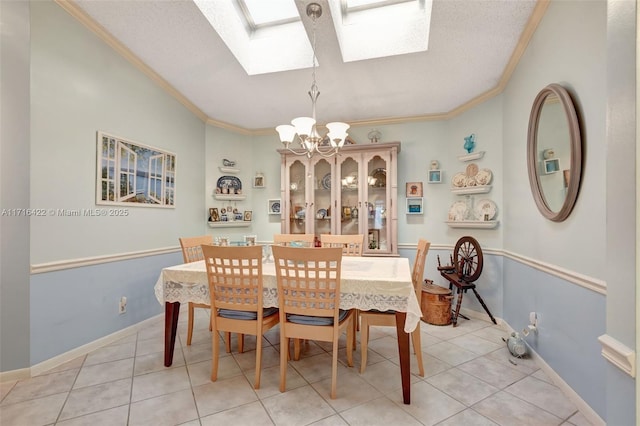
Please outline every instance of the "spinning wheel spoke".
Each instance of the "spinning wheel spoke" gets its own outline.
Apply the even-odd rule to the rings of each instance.
[[[479,244],[473,237],[465,236],[460,239],[456,244],[453,255],[456,271],[461,278],[468,282],[472,282],[478,279],[482,271],[483,263],[483,258],[481,249]]]

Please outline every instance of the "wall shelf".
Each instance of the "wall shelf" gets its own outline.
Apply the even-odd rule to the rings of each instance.
[[[466,162],[479,159],[483,157],[485,152],[483,151],[479,151],[477,152],[471,153],[460,156],[458,156],[458,160],[461,161]]]
[[[458,188],[455,187],[451,188],[451,192],[458,195],[474,194],[478,194],[487,193],[491,191],[492,185],[479,185],[477,186],[473,186]]]
[[[452,228],[466,228],[487,229],[492,229],[497,227],[499,221],[446,221],[447,225]]]
[[[210,228],[221,228],[244,227],[248,227],[250,226],[252,222],[250,221],[215,221],[217,222],[212,221],[208,221],[207,223]]]
[[[232,167],[227,167],[219,166],[219,170],[224,173],[229,173],[236,174],[240,172],[240,169]]]
[[[215,194],[213,195],[216,200],[231,201],[238,201],[246,199],[246,195],[238,194]]]

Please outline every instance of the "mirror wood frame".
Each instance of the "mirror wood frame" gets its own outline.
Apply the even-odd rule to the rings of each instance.
[[[534,200],[539,210],[544,217],[555,222],[562,222],[568,217],[575,205],[579,190],[582,171],[582,142],[579,123],[573,101],[565,88],[558,84],[550,84],[540,91],[534,101],[530,115],[528,130],[527,147],[527,162],[530,185]],[[538,166],[538,129],[540,116],[547,97],[552,95],[557,96],[563,108],[569,131],[571,157],[570,162],[569,184],[563,206],[557,211],[553,211],[547,203],[543,193],[540,178],[540,170]]]

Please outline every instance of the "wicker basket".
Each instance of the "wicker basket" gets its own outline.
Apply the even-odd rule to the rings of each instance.
[[[421,307],[423,314],[422,320],[433,325],[447,325],[451,324],[451,300],[452,298],[451,291],[447,288],[436,285],[435,286],[431,280],[426,279],[422,287]]]

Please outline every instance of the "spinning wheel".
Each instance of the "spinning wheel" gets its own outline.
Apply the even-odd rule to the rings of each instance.
[[[457,300],[456,307],[452,315],[452,321],[454,328],[457,324],[457,320],[458,316],[469,319],[459,313],[464,295],[468,290],[472,290],[474,294],[495,325],[497,323],[488,308],[478,293],[474,282],[480,277],[483,267],[483,253],[477,240],[470,236],[464,236],[459,239],[455,245],[453,255],[451,259],[452,265],[443,266],[439,266],[438,269],[443,277],[448,280],[450,289],[456,288]]]
[[[472,236],[464,236],[458,240],[455,246],[453,254],[453,265],[455,266],[455,270],[459,278],[466,282],[474,282],[479,278],[483,268],[483,254],[479,244]]]

